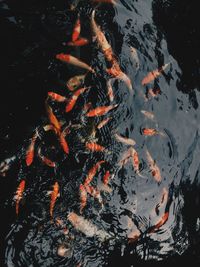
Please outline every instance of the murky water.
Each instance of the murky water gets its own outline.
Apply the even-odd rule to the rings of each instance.
[[[4,204],[5,208],[10,210],[9,229],[5,241],[4,266],[82,266],[89,267],[114,265],[116,253],[128,259],[127,266],[134,266],[135,259],[160,261],[177,255],[181,255],[191,246],[191,232],[196,235],[199,231],[199,218],[194,216],[193,224],[188,226],[186,213],[187,197],[191,189],[195,202],[194,207],[198,207],[199,169],[199,114],[185,94],[178,90],[182,72],[177,61],[169,54],[167,41],[158,29],[153,20],[152,1],[121,1],[115,5],[107,4],[91,4],[91,1],[71,1],[54,5],[53,1],[49,1],[47,6],[36,10],[32,6],[23,20],[30,19],[32,13],[38,18],[38,29],[41,24],[41,44],[31,43],[24,52],[21,61],[28,57],[33,65],[32,51],[40,45],[44,48],[44,53],[37,58],[48,63],[41,63],[45,74],[40,76],[45,80],[40,80],[44,106],[47,92],[52,91],[69,98],[74,94],[66,87],[66,82],[73,76],[86,74],[85,70],[64,63],[56,59],[58,53],[68,53],[88,64],[95,70],[95,74],[88,72],[82,86],[91,87],[80,95],[73,109],[69,113],[65,112],[66,103],[53,101],[49,98],[47,102],[62,126],[69,146],[69,154],[64,152],[58,138],[59,134],[52,131],[45,131],[44,126],[50,124],[44,108],[43,116],[31,124],[36,126],[39,133],[35,146],[35,154],[33,162],[29,167],[26,163],[27,151],[35,129],[31,129],[30,133],[9,162],[1,166],[1,174],[9,176],[4,181],[5,186],[12,185]],[[111,78],[106,70],[109,64],[92,34],[91,25],[91,13],[96,8],[95,19],[111,45],[122,70],[131,79],[133,93],[128,89],[127,84],[117,78],[112,83],[114,101],[109,100],[106,82]],[[90,184],[99,190],[102,200],[87,194],[87,203],[81,214],[80,209],[80,184],[84,184],[87,176],[93,166],[100,161],[104,161],[98,169]],[[89,39],[89,45],[81,47],[70,47],[66,44],[70,39],[78,13],[81,21],[81,37]],[[116,134],[135,141],[134,148],[139,158],[139,171],[132,163],[132,159],[125,161],[124,156],[131,146],[117,140]],[[91,102],[90,110],[99,106],[117,105],[105,115],[89,117],[84,107]],[[15,191],[23,179],[26,183],[24,192],[19,204],[19,215],[15,216],[16,203],[14,199]],[[59,185],[60,196],[56,199],[52,219],[50,213],[51,190],[57,181]],[[143,79],[151,71],[162,68],[165,64],[169,64],[157,78],[147,84],[142,84]],[[90,152],[84,145],[93,141],[104,147],[104,152]],[[38,151],[56,163],[53,168],[44,163]],[[146,137],[142,132],[144,128],[156,129],[158,134]],[[108,185],[103,184],[103,178],[107,171],[111,172]],[[157,178],[152,169],[155,164],[159,168],[161,177]],[[109,118],[108,123],[98,130],[99,123],[105,118]],[[10,18],[13,24],[22,19],[19,14]],[[69,220],[74,213],[78,216],[79,223]],[[154,163],[149,164],[148,151]],[[5,11],[10,6],[2,2]],[[74,9],[70,11],[70,4],[73,2]],[[200,97],[196,92],[196,103]],[[36,87],[34,94],[40,94]],[[7,174],[6,165],[11,168]],[[131,51],[134,47],[137,56]],[[25,22],[21,20],[21,28]],[[23,9],[27,11],[26,3]],[[8,151],[4,154],[11,156]]]

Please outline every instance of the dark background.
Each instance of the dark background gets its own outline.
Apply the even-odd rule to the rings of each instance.
[[[48,85],[55,80],[56,74],[55,70],[52,66],[52,58],[59,49],[61,42],[65,37],[64,29],[66,24],[63,14],[57,14],[52,8],[54,4],[58,10],[66,9],[67,5],[66,1],[56,1],[38,0],[8,0],[4,1],[0,0],[0,30],[1,34],[0,49],[0,64],[1,68],[0,79],[1,92],[0,99],[0,112],[1,116],[0,125],[0,160],[5,158],[11,156],[22,143],[24,139],[30,137],[33,127],[37,125],[40,120],[45,114],[44,102],[46,94],[49,89]],[[189,95],[189,98],[195,109],[199,108],[196,99],[196,89],[199,90],[200,80],[199,76],[200,58],[199,48],[200,44],[199,13],[199,0],[175,0],[171,1],[155,0],[153,6],[155,23],[160,30],[165,33],[167,40],[169,51],[175,58],[178,62],[183,72],[179,89],[184,93]],[[180,256],[175,257],[162,264],[162,266],[168,266],[189,263],[196,267],[200,261],[200,244],[196,241],[200,239],[191,240],[192,246],[187,252]],[[12,191],[13,183],[12,179],[0,178],[0,204],[4,203],[8,196]],[[1,205],[1,228],[0,243],[5,239],[8,224],[12,219],[11,212]],[[126,266],[130,260],[130,256],[126,255],[120,258],[120,251],[117,258],[117,253],[111,257],[111,262],[110,266]],[[185,211],[191,219],[192,224],[192,217],[200,214],[191,215],[191,210],[194,210],[191,191],[188,193],[191,200],[185,207]],[[161,263],[152,263],[144,264],[135,258],[135,266],[161,266]],[[0,258],[4,259],[1,253]]]

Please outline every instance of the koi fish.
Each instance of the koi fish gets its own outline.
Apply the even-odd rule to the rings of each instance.
[[[155,208],[155,211],[157,215],[159,215],[159,211],[162,206],[167,202],[168,196],[168,190],[165,188],[163,188],[162,193],[162,198],[160,202],[160,203],[157,204]]]
[[[105,106],[101,106],[91,110],[85,115],[88,117],[92,117],[105,115],[107,113],[118,106],[118,104],[114,104],[116,105]]]
[[[79,231],[86,235],[88,237],[96,237],[102,242],[112,237],[111,235],[103,230],[100,229],[95,225],[89,221],[84,218],[85,217],[80,216],[73,212],[72,212],[70,213],[69,214],[67,218],[69,218],[68,219],[77,231]]]
[[[157,135],[166,136],[164,134],[160,132],[155,129],[151,128],[143,128],[142,130],[142,134],[146,136],[152,136]]]
[[[114,65],[110,68],[106,70],[109,75],[111,75],[116,78],[124,82],[127,86],[130,92],[133,93],[133,89],[131,81],[129,77],[123,72],[122,71],[118,65],[116,67],[116,64]]]
[[[169,212],[165,212],[163,216],[161,218],[154,226],[149,229],[149,233],[153,233],[164,225],[167,221],[169,217]]]
[[[129,138],[122,137],[121,135],[115,134],[114,135],[115,139],[119,142],[124,143],[124,144],[134,146],[136,143],[133,139]]]
[[[35,144],[38,137],[38,133],[36,130],[36,132],[33,136],[31,140],[31,142],[26,152],[26,156],[25,161],[26,161],[26,165],[29,166],[32,164],[34,158],[35,150]]]
[[[88,194],[90,194],[90,195],[98,200],[100,204],[103,204],[103,201],[99,190],[95,189],[93,186],[87,185],[86,188]]]
[[[57,59],[63,62],[79,67],[87,70],[93,73],[95,73],[95,71],[87,64],[73,56],[69,54],[68,54],[61,53],[56,55],[56,59]]]
[[[87,45],[89,43],[88,39],[84,38],[80,38],[80,39],[75,40],[77,41],[72,41],[67,43],[68,46],[71,46],[76,47],[74,46],[78,47]]]
[[[161,182],[162,179],[159,167],[156,164],[155,159],[154,161],[148,150],[146,150],[146,155],[147,159],[151,172],[152,175],[157,182]]]
[[[139,173],[139,159],[137,151],[133,148],[131,147],[130,149],[132,158],[132,162],[134,169],[136,173]]]
[[[155,118],[154,114],[151,112],[143,110],[141,110],[141,113],[146,117],[149,119],[154,120]]]
[[[85,208],[85,207],[87,203],[87,194],[86,187],[82,184],[81,183],[79,187],[80,195],[80,213],[82,213],[84,208]]]
[[[108,185],[109,181],[111,177],[110,171],[106,171],[105,175],[103,177],[103,181],[104,185]]]
[[[132,156],[132,153],[130,149],[128,149],[128,150],[124,152],[121,158],[121,159],[118,164],[120,167],[124,166],[126,163],[127,165],[127,163]]]
[[[64,134],[60,132],[58,136],[59,138],[60,144],[63,149],[63,151],[67,154],[69,154],[69,147],[67,142],[65,138],[65,135]]]
[[[6,159],[2,162],[1,161],[0,168],[0,175],[4,177],[6,176],[6,172],[11,168],[12,164],[16,161],[17,157],[15,155],[11,157]]]
[[[169,63],[166,64],[159,69],[157,69],[153,71],[148,73],[146,77],[144,77],[142,81],[142,85],[145,86],[147,84],[152,82],[153,81],[163,73],[166,68],[171,64]]]
[[[97,129],[100,129],[106,125],[111,119],[111,117],[109,117],[107,118],[102,121],[97,125]]]
[[[65,97],[53,92],[48,92],[48,96],[54,101],[61,102],[65,102],[67,99]]]
[[[72,110],[76,103],[80,95],[85,92],[88,88],[83,88],[79,89],[75,92],[71,98],[72,99],[69,99],[68,103],[67,103],[65,111],[68,112],[70,112]]]
[[[116,80],[114,79],[109,79],[107,82],[108,95],[110,102],[113,102],[114,100],[114,94],[113,89],[111,84],[112,80]]]
[[[46,108],[48,117],[50,122],[54,127],[56,132],[61,132],[61,126],[58,120],[54,114],[51,107],[47,104],[46,103]]]
[[[85,79],[86,75],[86,74],[82,75],[78,75],[73,77],[68,80],[66,84],[70,91],[74,91],[76,89],[80,86],[81,86]]]
[[[98,161],[89,171],[84,183],[84,186],[86,186],[90,184],[96,174],[98,170],[101,165],[102,164],[106,162],[102,160],[103,161]]]
[[[22,200],[23,193],[25,189],[25,184],[26,184],[25,180],[22,180],[19,185],[16,192],[15,198],[14,198],[16,202],[16,215],[18,215],[19,211],[19,206],[21,198]]]
[[[52,161],[43,155],[42,156],[41,150],[41,146],[38,150],[38,153],[39,157],[44,164],[50,167],[55,168],[56,167],[56,163]]]
[[[137,50],[133,47],[130,47],[130,50],[132,59],[134,59],[135,63],[135,67],[137,71],[140,67],[140,62],[138,56]]]
[[[75,42],[79,37],[81,30],[81,24],[79,16],[78,19],[77,19],[73,30],[72,37],[72,42]]]
[[[59,196],[59,186],[58,182],[55,182],[54,186],[53,184],[53,189],[51,193],[51,197],[50,208],[50,216],[53,217],[53,212],[56,201]]]
[[[93,151],[91,152],[96,152],[94,151],[99,152],[103,152],[105,149],[106,148],[96,143],[91,142],[87,142],[86,145],[86,147],[87,149]]]

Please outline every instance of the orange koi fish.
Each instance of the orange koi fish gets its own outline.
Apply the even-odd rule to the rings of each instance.
[[[16,202],[16,215],[18,215],[19,211],[19,206],[21,198],[22,200],[24,189],[25,191],[25,184],[26,184],[25,180],[22,180],[19,185],[17,189],[16,194],[14,198]]]
[[[98,228],[97,227],[97,226],[92,223],[84,218],[85,217],[80,216],[73,212],[72,212],[70,213],[69,213],[68,217],[67,217],[70,222],[74,227],[76,230],[81,232],[87,236],[88,237],[96,237],[102,242],[112,237],[111,236],[111,235],[106,232],[105,231]]]
[[[146,77],[144,77],[142,81],[142,85],[145,86],[147,84],[152,82],[153,81],[163,73],[166,68],[171,64],[169,63],[166,64],[159,69],[157,69],[153,71],[148,73]]]
[[[108,123],[111,119],[111,117],[109,117],[107,118],[102,121],[97,125],[97,129],[100,129]]]
[[[122,137],[121,135],[115,134],[114,136],[118,142],[125,143],[123,144],[134,146],[136,143],[133,139],[129,138]]]
[[[118,79],[124,82],[127,86],[130,92],[133,93],[133,89],[131,81],[129,77],[123,72],[122,71],[118,65],[116,67],[116,64],[114,65],[109,69],[106,70],[108,74],[109,74]]]
[[[93,151],[91,152],[96,152],[94,151],[99,152],[103,152],[105,149],[106,148],[96,143],[91,142],[87,142],[86,145],[86,147],[87,149]]]
[[[137,151],[133,148],[131,147],[130,149],[132,158],[132,162],[134,169],[136,173],[139,173],[139,157]]]
[[[63,151],[67,154],[69,154],[69,147],[67,141],[66,141],[64,133],[62,133],[60,132],[58,136],[59,138],[60,144],[63,149]]]
[[[109,79],[107,82],[108,96],[110,101],[113,102],[114,100],[114,94],[111,82],[113,82],[111,81],[116,79]]]
[[[47,104],[46,103],[46,108],[48,117],[50,122],[54,127],[56,132],[59,133],[57,132],[61,132],[61,126],[58,120],[54,114],[51,107]]]
[[[99,190],[95,189],[93,186],[87,185],[86,187],[87,193],[91,195],[92,197],[96,198],[99,202],[101,205],[103,203],[101,195]]]
[[[149,119],[154,120],[155,118],[154,114],[151,112],[143,110],[141,110],[141,113],[146,117]]]
[[[84,183],[84,186],[86,186],[90,184],[96,174],[99,169],[101,165],[102,164],[106,162],[102,160],[102,161],[97,162],[89,171]]]
[[[31,142],[26,152],[26,156],[25,161],[26,161],[26,165],[29,166],[32,164],[34,158],[35,150],[35,144],[38,137],[38,133],[36,130],[36,132],[33,136],[31,140]]]
[[[89,111],[86,115],[88,117],[92,117],[105,115],[107,113],[111,110],[117,107],[118,105],[119,104],[114,104],[116,105],[104,106],[98,107]]]
[[[167,221],[169,217],[169,212],[165,212],[163,216],[161,218],[154,226],[150,228],[149,233],[153,233],[164,225]]]
[[[164,134],[160,132],[155,129],[151,128],[143,128],[142,130],[142,134],[146,136],[150,136],[159,135],[164,136]]]
[[[57,59],[63,62],[76,66],[81,68],[86,69],[91,72],[94,73],[96,72],[87,64],[73,56],[69,54],[68,54],[61,53],[56,55],[56,59]]]
[[[88,39],[84,38],[80,38],[80,39],[75,40],[77,41],[72,41],[67,43],[68,46],[75,46],[73,47],[77,46],[78,47],[87,45],[89,43]]]
[[[79,188],[80,194],[80,213],[82,213],[84,208],[85,208],[85,207],[87,203],[87,194],[86,187],[82,184],[81,183]]]
[[[50,216],[53,217],[53,212],[56,201],[59,196],[59,186],[58,182],[55,182],[54,186],[53,184],[53,189],[50,196],[51,196],[50,209]]]
[[[159,215],[159,211],[162,206],[167,202],[168,196],[168,190],[165,188],[163,188],[162,197],[160,203],[157,204],[155,208],[155,211],[157,215]]]
[[[69,99],[68,103],[67,103],[65,111],[68,112],[70,112],[72,110],[76,103],[80,95],[85,92],[88,88],[83,88],[79,89],[75,92],[71,98],[72,99]]]
[[[79,16],[75,24],[72,35],[72,42],[75,42],[79,37],[81,30],[81,24]]]
[[[156,164],[155,159],[154,161],[148,150],[146,150],[146,155],[147,159],[151,172],[152,175],[157,182],[161,182],[162,179],[159,167]]]
[[[84,80],[85,80],[86,74],[82,75],[78,75],[73,77],[68,80],[66,84],[70,91],[73,91],[83,84]]]
[[[54,101],[61,102],[65,102],[66,100],[66,98],[65,97],[53,92],[48,92],[48,96]]]
[[[111,177],[110,171],[106,171],[105,175],[103,177],[103,181],[104,185],[108,185],[109,181]]]
[[[56,167],[56,163],[52,161],[43,155],[42,156],[41,149],[40,147],[38,150],[38,155],[42,162],[46,165],[50,167],[55,168]]]

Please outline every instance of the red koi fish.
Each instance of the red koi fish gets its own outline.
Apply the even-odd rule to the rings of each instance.
[[[103,203],[101,195],[99,190],[95,189],[93,186],[87,185],[86,187],[87,193],[91,195],[92,197],[96,198],[99,202],[101,205]]]
[[[117,107],[118,105],[119,104],[114,104],[116,105],[104,106],[98,107],[89,111],[86,115],[88,117],[92,117],[105,115],[107,113],[111,110]]]
[[[60,144],[63,149],[63,151],[67,154],[69,154],[69,147],[67,142],[65,138],[65,134],[63,133],[59,133],[58,137],[59,137]]]
[[[132,158],[132,162],[134,169],[136,173],[139,173],[139,157],[137,151],[133,148],[131,147],[130,149]]]
[[[87,203],[87,194],[86,187],[82,184],[81,183],[79,188],[80,194],[80,213],[82,213],[84,208],[85,208],[85,207]]]
[[[54,101],[59,102],[65,102],[67,99],[65,97],[53,92],[48,92],[48,96]]]
[[[169,65],[171,63],[168,63],[166,64],[159,69],[154,70],[154,71],[148,73],[146,77],[144,77],[142,81],[142,85],[144,86],[149,83],[150,83],[156,79],[156,78],[160,76]]]
[[[69,99],[68,103],[67,103],[65,111],[68,112],[70,112],[72,110],[76,103],[80,95],[85,92],[88,88],[83,88],[79,89],[75,92],[71,98],[72,99]]]
[[[86,76],[86,74],[82,75],[77,75],[69,79],[66,84],[69,90],[72,91],[73,91],[83,84]]]
[[[66,63],[82,68],[87,70],[93,73],[95,73],[95,71],[87,64],[73,56],[69,54],[68,54],[61,53],[56,55],[56,59],[57,59],[65,63]]]
[[[102,164],[106,162],[102,160],[102,161],[97,162],[89,171],[84,183],[84,186],[86,186],[90,184],[96,174],[99,169],[101,165]]]
[[[16,192],[15,198],[14,198],[16,202],[16,215],[20,214],[19,213],[19,205],[21,200],[23,196],[23,193],[25,189],[25,184],[26,184],[25,180],[22,180],[19,185]]]
[[[91,151],[94,152],[103,152],[105,149],[106,148],[96,143],[91,142],[87,142],[86,144],[86,148]]]
[[[51,196],[50,209],[50,216],[53,217],[53,212],[56,201],[59,196],[59,186],[58,182],[55,182],[54,186],[53,184],[53,189],[50,196]]]
[[[103,177],[103,181],[104,185],[108,185],[109,181],[111,177],[110,171],[106,171],[105,175]]]
[[[68,46],[79,47],[87,45],[89,43],[88,39],[84,38],[80,38],[80,39],[75,40],[77,41],[72,41],[67,43]]]
[[[142,130],[142,134],[146,136],[150,136],[159,135],[164,136],[164,134],[160,132],[155,129],[151,128],[143,128]]]
[[[123,144],[134,146],[136,143],[133,139],[129,138],[122,137],[121,135],[115,134],[114,135],[114,136],[118,142],[125,143]]]
[[[109,117],[107,118],[102,121],[97,125],[97,129],[100,129],[106,125],[111,119],[111,117]]]
[[[56,167],[56,163],[52,161],[43,155],[42,156],[41,149],[40,147],[38,150],[38,155],[42,162],[46,165],[50,167],[55,168]]]
[[[33,136],[31,140],[31,142],[26,152],[26,156],[25,161],[26,161],[26,165],[29,166],[32,164],[34,158],[35,150],[35,144],[38,137],[39,136],[37,130],[36,132]]]
[[[165,212],[163,216],[161,218],[154,226],[150,228],[149,233],[153,233],[164,225],[167,221],[169,217],[169,212]]]
[[[75,24],[72,35],[72,42],[75,42],[79,37],[81,30],[81,24],[79,16]]]
[[[156,164],[155,159],[154,161],[148,150],[146,150],[146,155],[150,170],[151,170],[151,173],[154,178],[157,182],[161,182],[162,179],[159,167]]]

